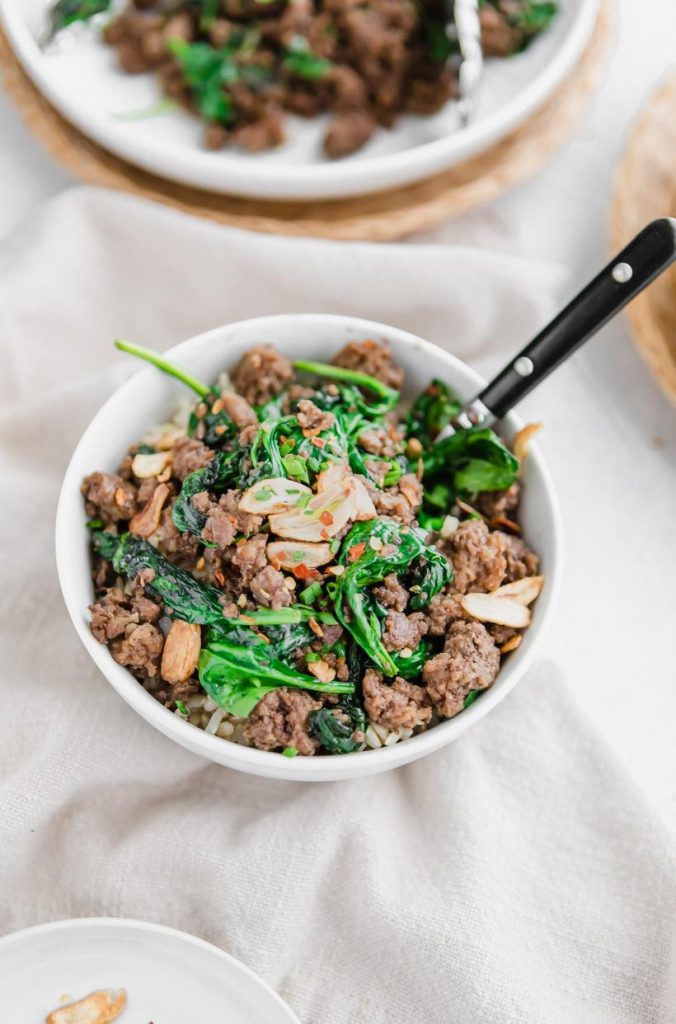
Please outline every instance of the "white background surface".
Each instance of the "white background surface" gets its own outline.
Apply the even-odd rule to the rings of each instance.
[[[566,533],[567,565],[558,622],[550,635],[548,655],[560,663],[577,696],[663,818],[676,826],[676,773],[675,768],[676,676],[673,663],[676,549],[676,416],[631,346],[628,326],[623,321],[609,328],[522,407],[522,414],[547,421],[541,445],[550,462],[561,500]],[[659,82],[676,56],[676,6],[672,0],[620,0],[619,30],[610,71],[585,125],[545,171],[498,202],[447,225],[425,239],[454,244],[474,244],[568,264],[573,292],[607,257],[607,220],[613,174],[628,126],[651,89]],[[17,226],[36,204],[72,184],[33,142],[4,98],[0,97],[0,236]],[[618,443],[597,442],[598,426],[612,424]]]

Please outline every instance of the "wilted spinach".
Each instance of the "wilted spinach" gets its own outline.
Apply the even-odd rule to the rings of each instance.
[[[333,583],[332,596],[336,617],[363,650],[369,659],[388,676],[395,676],[398,672],[397,662],[384,647],[381,636],[381,626],[377,603],[368,588],[393,572],[402,577],[413,570],[417,581],[411,604],[414,609],[425,606],[437,592],[452,579],[452,570],[447,560],[439,551],[426,545],[423,532],[412,527],[403,527],[390,519],[376,519],[354,525],[343,542],[339,562],[345,566],[345,572]]]
[[[58,0],[49,9],[50,39],[64,28],[78,21],[86,21],[98,14],[109,11],[112,0]]]

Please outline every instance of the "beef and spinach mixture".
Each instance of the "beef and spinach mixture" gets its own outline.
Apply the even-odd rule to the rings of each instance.
[[[400,113],[431,114],[456,95],[459,58],[453,27],[446,31],[453,5],[449,0],[133,0],[104,27],[104,39],[116,50],[120,68],[131,74],[155,72],[165,95],[198,115],[205,123],[204,143],[213,150],[232,144],[252,153],[283,144],[285,112],[308,117],[327,112],[330,119],[323,138],[323,150],[330,159],[354,153],[369,140],[378,126],[391,127]],[[489,57],[507,57],[524,49],[554,18],[558,5],[540,0],[483,0],[480,11],[484,52]],[[58,0],[51,19],[56,27],[110,8],[110,0]]]
[[[435,379],[405,412],[400,397],[404,377],[386,345],[373,339],[350,342],[329,364],[292,360],[269,345],[254,347],[211,387],[145,349],[119,341],[117,347],[151,362],[186,385],[197,396],[172,421],[155,426],[127,452],[117,472],[92,472],[81,485],[91,537],[95,600],[90,609],[92,634],[169,710],[219,737],[286,755],[340,754],[393,744],[459,713],[496,679],[502,659],[518,646],[544,579],[519,527],[520,468],[533,427],[523,428],[511,451],[492,429],[476,427],[436,438],[461,407],[444,383]]]

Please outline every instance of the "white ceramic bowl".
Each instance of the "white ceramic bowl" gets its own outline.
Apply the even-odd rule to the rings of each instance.
[[[534,607],[533,621],[518,649],[508,657],[494,685],[458,716],[394,746],[351,754],[288,759],[282,755],[248,748],[211,735],[186,722],[162,706],[94,638],[89,630],[87,608],[92,600],[88,538],[80,487],[83,477],[94,470],[115,471],[130,444],[137,442],[149,425],[165,420],[186,390],[154,368],[147,368],[134,375],[113,394],[87,428],[70,461],[60,495],[56,525],[56,558],[60,582],[67,608],[82,642],[109,683],[146,721],[186,748],[217,763],[261,776],[308,781],[347,779],[380,772],[411,762],[444,746],[484,716],[504,698],[531,663],[553,609],[561,571],[562,551],[561,529],[555,496],[546,467],[535,445],[525,464],[522,516],[525,537],[541,557],[547,583]],[[374,322],[338,316],[309,314],[266,317],[227,325],[181,343],[166,354],[205,381],[213,381],[221,370],[231,368],[243,352],[255,344],[270,343],[294,358],[329,360],[347,341],[369,337],[386,340],[405,373],[405,396],[415,395],[437,376],[464,398],[470,398],[484,382],[475,372],[445,351],[409,333]],[[507,438],[522,424],[511,414],[502,425]]]
[[[211,191],[262,198],[309,199],[342,197],[385,190],[433,175],[487,148],[513,130],[550,97],[574,68],[593,31],[600,0],[559,0],[560,12],[551,26],[525,52],[506,60],[488,61],[475,118],[467,128],[460,128],[456,103],[450,103],[432,117],[403,116],[392,131],[380,130],[362,150],[344,160],[328,161],[320,151],[325,119],[288,118],[286,145],[266,153],[253,155],[231,149],[216,153],[205,151],[200,142],[202,129],[197,119],[181,110],[150,119],[122,120],[118,115],[145,109],[158,101],[159,91],[153,75],[124,75],[116,67],[113,51],[87,30],[63,41],[63,53],[43,53],[37,43],[44,33],[45,13],[51,0],[0,0],[0,16],[12,47],[27,73],[60,113],[99,144],[124,159],[162,177]]]

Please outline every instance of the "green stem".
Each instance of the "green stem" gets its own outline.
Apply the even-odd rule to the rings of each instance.
[[[172,365],[159,354],[152,351],[119,338],[114,341],[115,347],[119,350],[143,360],[149,363],[168,375],[178,380],[194,391],[199,397],[204,398],[212,393],[212,389],[185,371]]]
[[[330,364],[310,361],[297,361],[293,364],[295,369],[331,379],[339,380],[367,388],[383,399],[394,400],[398,399],[398,392],[388,386],[381,381],[369,375]]]

